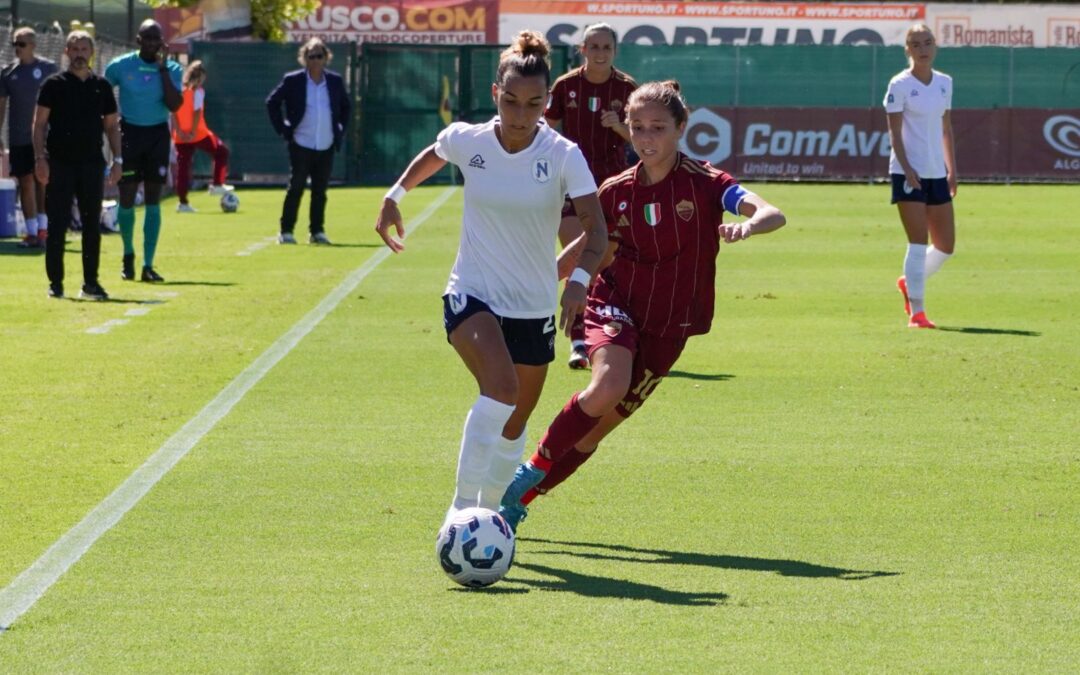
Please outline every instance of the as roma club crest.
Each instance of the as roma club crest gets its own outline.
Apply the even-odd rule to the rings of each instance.
[[[690,221],[695,213],[695,207],[692,201],[686,200],[682,200],[675,205],[676,212],[679,217],[685,221]]]
[[[623,327],[622,323],[617,321],[613,321],[604,325],[603,328],[604,333],[610,337],[614,338],[620,334]]]

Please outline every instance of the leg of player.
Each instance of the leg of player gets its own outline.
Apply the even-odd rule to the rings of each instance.
[[[515,409],[499,437],[481,490],[479,503],[481,507],[497,510],[502,496],[514,477],[515,471],[521,461],[526,441],[526,424],[541,395],[546,377],[547,366],[532,366],[516,364],[515,369],[518,382],[518,395]]]
[[[134,244],[135,200],[138,187],[138,182],[126,182],[122,180],[118,187],[119,193],[119,206],[117,214],[117,224],[120,230],[123,248],[122,279],[127,280],[134,280],[135,276],[134,268],[135,254]]]
[[[930,240],[932,244],[928,250],[926,256],[925,279],[928,279],[941,268],[944,263],[953,255],[955,244],[955,223],[953,205],[951,201],[944,204],[927,206],[927,218]]]
[[[25,239],[19,246],[35,248],[39,246],[37,198],[36,190],[37,182],[33,173],[18,177],[18,186],[22,210],[26,227]]]
[[[589,360],[586,348],[584,317],[576,317],[571,329],[571,350],[567,365],[572,369],[589,369]],[[565,215],[566,210],[564,207],[564,215],[560,223],[559,232],[560,243],[564,248],[580,237],[584,230],[576,215]]]
[[[499,324],[493,315],[487,312],[478,312],[461,323],[450,335],[450,342],[479,385],[480,394],[467,415],[461,443],[454,500],[447,514],[448,521],[458,510],[478,505],[481,488],[502,431],[513,413],[518,394],[517,376]]]
[[[909,327],[934,327],[926,317],[924,303],[926,256],[928,237],[927,206],[920,202],[901,201],[897,203],[900,217],[908,239],[908,244],[904,261],[904,272],[901,290],[906,292],[906,307],[910,302],[910,314]]]
[[[620,424],[627,419],[616,410],[612,410],[601,418],[594,428],[553,466],[541,482],[525,494],[520,502],[526,506],[538,496],[549,492],[572,475],[587,461],[594,456],[600,442],[605,438]]]
[[[143,267],[140,279],[145,282],[160,282],[165,281],[155,270],[153,265],[162,224],[162,218],[160,208],[160,198],[163,184],[153,181],[145,181],[143,185],[145,201],[143,237],[144,251]]]
[[[518,467],[513,480],[503,496],[500,511],[514,528],[525,514],[521,501],[525,494],[544,479],[548,471],[580,442],[625,396],[629,388],[633,365],[633,353],[626,347],[610,344],[599,347],[593,354],[593,369],[590,384],[584,391],[574,395],[553,421],[540,442],[537,450],[527,462]]]

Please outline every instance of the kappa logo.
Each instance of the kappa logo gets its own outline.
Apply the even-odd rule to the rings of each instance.
[[[692,201],[686,200],[682,200],[676,204],[675,210],[678,216],[685,221],[690,221],[695,212],[695,207]]]
[[[911,97],[918,97],[918,91],[917,89],[913,89],[911,93]]]
[[[481,169],[485,169],[485,161],[482,156],[482,155],[478,153],[471,158],[469,162],[469,167]]]

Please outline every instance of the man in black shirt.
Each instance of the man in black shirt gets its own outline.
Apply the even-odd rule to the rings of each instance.
[[[94,52],[94,42],[86,31],[73,31],[67,36],[65,52],[69,60],[69,69],[50,77],[42,85],[34,118],[33,135],[36,177],[46,188],[46,209],[51,227],[46,243],[46,269],[49,281],[49,297],[63,298],[65,236],[72,219],[71,206],[73,198],[77,198],[82,224],[82,251],[84,283],[80,297],[95,300],[105,300],[109,297],[98,281],[100,250],[100,218],[103,195],[105,162],[102,152],[102,133],[106,133],[114,157],[119,158],[121,150],[117,106],[111,85],[89,69],[89,61]],[[119,180],[121,173],[120,159],[114,159],[106,179],[111,186]]]

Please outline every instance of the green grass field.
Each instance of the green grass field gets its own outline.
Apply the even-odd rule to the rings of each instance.
[[[714,332],[692,340],[672,376],[576,477],[537,503],[519,531],[517,562],[505,581],[485,591],[465,591],[446,579],[434,559],[434,536],[452,494],[459,433],[476,387],[443,338],[440,297],[459,234],[460,190],[415,231],[404,254],[379,262],[381,244],[372,228],[382,189],[332,191],[327,215],[333,248],[273,245],[281,193],[246,190],[239,214],[224,215],[206,195],[193,198],[200,214],[179,216],[168,201],[157,267],[169,282],[159,286],[119,281],[119,237],[104,239],[102,281],[114,301],[47,300],[43,257],[0,240],[0,618],[45,583],[24,572],[160,449],[190,443],[190,450],[103,535],[0,635],[0,672],[635,672],[790,671],[1065,672],[1080,664],[1080,447],[1080,189],[1074,186],[962,186],[958,202],[958,255],[929,283],[928,312],[940,331],[908,331],[894,283],[902,265],[903,237],[885,186],[757,185],[755,189],[785,210],[790,224],[779,232],[722,249]],[[563,341],[529,432],[530,446],[585,375],[565,369]],[[406,218],[415,217],[446,190],[424,187],[405,201]],[[79,243],[72,237],[66,258],[69,297],[78,292]],[[341,302],[314,326],[312,316],[337,287]]]

